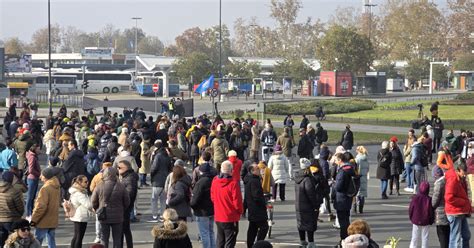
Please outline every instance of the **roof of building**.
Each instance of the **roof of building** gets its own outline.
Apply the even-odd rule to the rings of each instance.
[[[165,71],[169,70],[172,66],[172,65],[177,59],[177,57],[158,56],[152,55],[139,55],[138,57],[137,55],[137,60],[149,71],[154,71],[158,70],[160,71],[164,70]]]

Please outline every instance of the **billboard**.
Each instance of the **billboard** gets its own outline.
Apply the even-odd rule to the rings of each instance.
[[[292,94],[292,79],[290,78],[283,78],[283,94],[288,94],[288,95]]]
[[[111,57],[113,53],[113,48],[103,48],[91,47],[87,47],[81,50],[81,55],[85,57],[92,57],[96,58],[103,57]]]
[[[4,69],[6,73],[20,72],[23,73],[31,73],[32,69],[32,56],[30,55],[8,55],[8,54],[3,57],[5,58],[4,65]]]

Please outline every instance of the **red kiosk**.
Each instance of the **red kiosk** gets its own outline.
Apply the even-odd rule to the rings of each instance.
[[[322,71],[320,74],[319,89],[320,87],[320,94],[326,96],[351,96],[353,87],[352,86],[352,76],[351,72],[327,71]]]

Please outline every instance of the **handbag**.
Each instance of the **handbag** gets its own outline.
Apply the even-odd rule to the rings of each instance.
[[[107,208],[108,202],[110,198],[112,193],[115,189],[116,183],[115,183],[113,188],[109,195],[108,194],[108,198],[105,198],[104,201],[104,206],[100,208],[96,211],[97,217],[97,218],[99,221],[103,221],[107,220]]]

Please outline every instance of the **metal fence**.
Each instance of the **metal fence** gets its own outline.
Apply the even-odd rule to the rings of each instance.
[[[52,100],[53,104],[63,105],[63,104],[69,107],[78,107],[82,106],[82,95],[80,94],[70,94],[66,95],[53,95],[53,96]],[[37,94],[36,101],[39,103],[48,103],[48,94]]]

